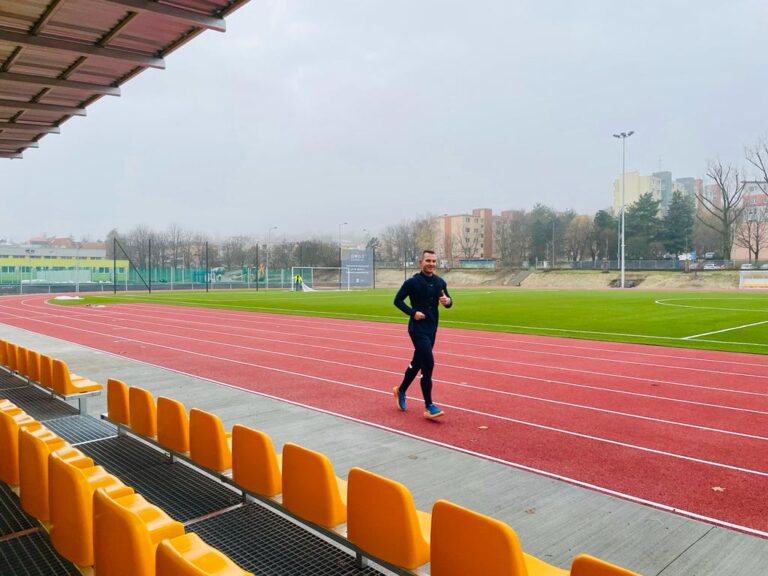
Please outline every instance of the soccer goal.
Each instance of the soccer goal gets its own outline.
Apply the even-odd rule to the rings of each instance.
[[[291,290],[309,292],[322,290],[341,291],[350,291],[352,282],[349,267],[291,267]]]
[[[748,270],[746,271],[741,271],[740,274],[739,289],[768,289],[768,270]]]

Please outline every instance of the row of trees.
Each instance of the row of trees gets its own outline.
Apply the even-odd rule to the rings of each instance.
[[[755,177],[751,180],[744,179],[744,171],[718,161],[709,164],[706,175],[718,192],[714,195],[701,195],[694,200],[675,191],[666,212],[660,213],[660,202],[648,192],[626,208],[625,219],[626,258],[631,259],[655,259],[695,250],[700,253],[717,252],[723,259],[730,259],[734,245],[745,247],[756,261],[768,241],[768,227],[763,210],[747,206],[743,201],[745,186],[751,183],[758,185],[768,195],[768,142],[764,141],[746,151],[746,159]],[[493,229],[494,256],[507,266],[542,260],[570,261],[616,259],[619,251],[619,222],[617,217],[604,209],[591,216],[568,210],[561,212],[540,204],[529,211],[511,211],[496,219]],[[152,265],[156,267],[201,268],[206,266],[206,244],[208,266],[232,269],[264,265],[268,257],[266,244],[248,236],[238,235],[213,243],[203,234],[189,231],[175,225],[160,233],[142,225],[123,235],[114,230],[108,235],[108,256],[112,256],[112,239],[116,237],[125,252],[138,267],[149,267],[149,243],[152,247]],[[438,230],[434,216],[427,215],[385,227],[380,236],[369,239],[367,247],[376,249],[377,260],[398,263],[415,261],[424,247],[438,247]],[[339,246],[335,242],[317,238],[308,240],[272,242],[269,247],[269,266],[339,266]],[[478,254],[477,236],[459,235],[453,238],[450,252],[454,257],[472,257]]]
[[[276,268],[287,268],[293,266],[339,266],[339,244],[319,239],[271,242],[269,246],[249,236],[237,235],[218,242],[210,240],[202,233],[188,231],[174,224],[165,231],[156,231],[142,225],[124,234],[112,229],[107,238],[107,257],[111,259],[117,246],[116,258],[129,258],[134,265],[140,268],[210,268],[221,267],[232,270],[248,267],[253,268],[265,265]]]

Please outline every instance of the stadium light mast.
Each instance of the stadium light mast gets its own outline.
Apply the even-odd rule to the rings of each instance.
[[[621,198],[621,213],[620,246],[621,250],[620,259],[621,277],[620,284],[622,289],[625,288],[625,177],[626,139],[633,135],[635,131],[617,133],[612,136],[621,140],[622,144],[622,175]]]
[[[279,229],[277,226],[272,226],[274,227],[269,228],[267,234],[266,256],[265,261],[266,259],[265,270],[265,289],[269,289],[269,263],[270,245],[270,241],[271,231]]]
[[[349,222],[338,223],[338,235],[339,257],[339,266],[341,269],[342,265],[342,227],[349,224],[347,223]]]

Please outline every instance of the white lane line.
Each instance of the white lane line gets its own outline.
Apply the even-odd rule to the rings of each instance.
[[[764,368],[768,368],[768,363],[749,361],[745,358],[724,360],[677,354],[667,354],[656,351],[652,352],[620,349],[622,348],[578,345],[569,343],[535,342],[519,339],[525,335],[506,332],[491,333],[496,337],[489,336],[490,332],[485,332],[486,336],[470,334],[465,330],[460,334],[449,332],[441,337],[441,342],[471,345],[485,348],[506,349],[501,346],[493,346],[463,342],[463,340],[472,340],[511,344],[521,344],[543,348],[561,348],[572,350],[650,357],[655,359],[666,358],[675,360],[676,364],[672,366],[661,364],[640,364],[694,370],[702,369],[678,366],[680,361],[721,364],[736,364]],[[312,322],[317,318],[292,315],[273,314],[262,312],[253,312],[258,318],[271,317],[281,318],[280,323],[315,328],[319,326],[325,332],[330,331],[368,335],[369,331],[351,331],[347,328],[337,328],[328,325],[328,322]],[[403,330],[388,327],[398,324],[386,323],[379,323],[376,328],[378,333],[385,333],[399,336]],[[749,343],[714,340],[699,340],[699,342],[763,347],[768,345],[761,343]],[[154,310],[167,310],[174,307],[169,305],[137,302],[129,306],[139,306]],[[631,363],[633,361],[594,356],[590,359],[598,359],[608,362]],[[212,315],[208,317],[227,319],[238,316],[239,312],[233,309],[232,315]],[[732,372],[722,372],[739,376],[758,377],[767,377],[760,375]],[[736,352],[728,352],[701,350],[705,352],[715,354],[745,354]],[[616,342],[617,345],[640,346],[646,345]],[[226,314],[230,310],[207,309],[211,312],[218,311]],[[546,354],[555,354],[540,350],[534,350],[533,353]],[[256,320],[250,321],[240,318],[241,322],[259,322]],[[689,349],[680,349],[688,353],[693,351]],[[330,319],[344,322],[344,319]],[[546,335],[541,338],[551,338]]]
[[[655,395],[645,393],[635,392],[533,376],[496,371],[460,365],[441,363],[442,367],[494,375],[503,377],[565,386],[644,398],[666,402],[684,404],[703,407],[764,415],[768,412],[752,409]],[[282,352],[266,349],[227,343],[222,341],[178,335],[163,332],[171,337],[203,343],[220,345],[238,349],[286,356],[299,359],[339,365],[352,369],[360,369],[360,365],[328,360],[321,357]],[[240,337],[255,340],[266,340],[325,350],[339,351],[379,358],[402,360],[402,358],[368,352],[344,349],[337,346],[322,346],[244,335]],[[479,387],[442,379],[435,379],[435,381],[455,386],[464,386],[491,393],[514,396],[546,402],[558,402],[550,399],[526,395],[498,389]],[[642,382],[657,382],[675,386],[690,387],[729,392],[730,390],[678,383],[670,381],[652,380],[627,376],[623,378],[640,380]],[[131,314],[123,311],[116,314],[120,316],[138,316],[141,320],[126,320],[134,323],[154,325],[145,315]],[[190,328],[208,335],[217,334],[224,336],[233,336],[227,332],[220,332],[209,329],[200,329]],[[83,321],[98,325],[112,325],[101,321],[97,321],[90,317],[81,316],[77,320],[73,317],[70,319]],[[366,370],[378,371],[399,376],[401,372],[365,367]],[[158,331],[139,328],[119,327],[125,329],[154,334]],[[572,406],[592,410],[601,410],[592,406],[572,404]],[[768,395],[764,394],[735,390],[731,392],[762,396]],[[657,420],[661,422],[666,422],[684,426],[688,424],[673,421]],[[613,412],[613,413],[635,417],[629,413]],[[400,350],[406,350],[410,353],[410,348],[395,347]],[[282,333],[289,337],[293,337],[293,333]],[[185,320],[175,320],[179,322],[192,323]],[[211,325],[204,322],[199,322],[206,326]],[[616,374],[617,379],[623,377]],[[587,373],[599,375],[602,373],[591,373]],[[274,333],[269,329],[268,333]],[[395,346],[386,346],[391,348]]]
[[[620,498],[698,520],[768,538],[768,532],[697,513],[611,489],[563,475],[453,445],[374,422],[272,395],[264,392],[255,391],[242,386],[217,380],[203,376],[192,374],[143,360],[130,359],[134,362],[170,371],[175,373],[259,396],[358,423],[371,426],[375,428],[479,458],[568,483],[593,490],[600,493]],[[122,355],[89,346],[81,345],[92,350],[125,359]]]
[[[661,384],[678,387],[763,397],[768,397],[768,392],[759,392],[680,382],[591,370],[572,368],[561,366],[454,353],[440,350],[439,355],[502,364],[585,374],[589,376],[600,376],[624,380],[637,381],[644,383]],[[319,346],[295,340],[295,332],[283,332],[273,327],[265,328],[262,322],[259,328],[244,327],[240,330],[252,332],[266,332],[269,336],[268,340],[272,340],[275,334],[281,334],[293,339],[296,346],[337,350],[337,346],[329,347]],[[204,326],[202,332],[220,334],[226,336],[235,336],[230,332],[218,332],[211,329],[211,323],[202,321],[180,318],[168,311],[165,317],[174,322]],[[768,379],[768,375],[757,375],[699,369],[696,371],[708,374]],[[362,342],[322,336],[314,336],[303,332],[302,339],[312,339],[358,345],[362,345]],[[136,322],[147,322],[146,314],[128,312],[123,310],[111,314],[138,320],[129,320]],[[401,345],[397,346],[377,343],[368,341],[365,345],[396,350],[411,353],[411,349]],[[512,376],[575,386],[579,384],[514,374]],[[510,375],[506,373],[489,371],[461,365],[452,367],[465,370]],[[349,352],[389,358],[393,357],[355,350],[343,350]],[[261,340],[266,338],[241,333],[240,337]],[[629,362],[631,364],[646,367],[656,367],[660,365]],[[593,387],[597,389],[621,393],[624,391],[603,387]],[[369,333],[364,334],[370,338]],[[658,396],[648,395],[653,398]],[[660,367],[675,368],[665,366]]]
[[[747,328],[761,325],[768,324],[768,320],[762,321],[719,330],[688,336],[682,339],[685,340],[689,340],[706,336],[732,331],[739,330]]]
[[[664,455],[744,472],[768,476],[768,472],[753,471],[749,469],[686,456],[591,435],[509,417],[480,411],[448,404],[443,404],[460,411],[481,415],[491,418],[578,437]],[[283,374],[316,380],[380,394],[390,394],[377,389],[305,373],[235,359],[224,356],[203,353],[133,338],[120,337],[123,341],[132,342],[215,360],[276,372]],[[768,440],[764,437],[670,421],[670,424],[730,435],[745,437],[758,440]],[[77,327],[69,327],[71,329],[91,334],[114,337],[113,335]],[[205,343],[213,343],[205,340],[170,335],[171,337]],[[349,368],[356,368],[356,365],[326,360],[331,364],[342,365]],[[441,382],[467,388],[483,389],[459,383],[447,382],[441,380]],[[400,375],[398,372],[368,368],[365,371],[374,371]],[[634,415],[627,415],[630,417],[653,421],[653,418]],[[248,346],[226,345],[231,347],[249,350]],[[157,331],[134,329],[140,332],[149,332],[156,335]],[[282,355],[296,357],[300,356],[284,353],[278,353]],[[606,410],[597,409],[614,414],[621,414]],[[567,404],[559,401],[551,401],[557,404]],[[36,321],[48,324],[52,322]],[[579,405],[569,405],[579,408]],[[518,394],[506,393],[515,396]]]

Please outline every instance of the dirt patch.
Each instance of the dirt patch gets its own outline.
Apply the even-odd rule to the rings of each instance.
[[[687,273],[668,271],[650,272],[633,272],[625,274],[625,284],[635,284],[637,290],[722,290],[739,289],[739,271],[703,271]],[[616,271],[553,270],[532,272],[520,282],[523,288],[598,289],[610,289],[612,283],[620,283],[620,273]],[[478,270],[455,269],[448,271],[437,271],[451,286],[516,286],[521,275],[519,270]],[[417,271],[409,269],[405,275],[403,270],[378,269],[376,273],[376,287],[399,287],[406,277],[412,276]]]

